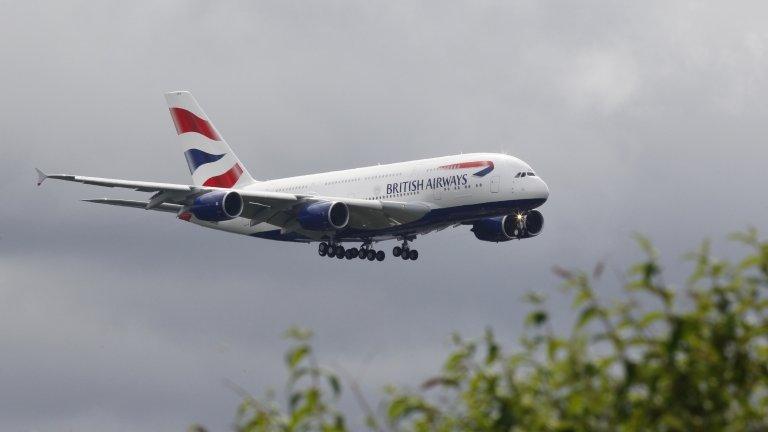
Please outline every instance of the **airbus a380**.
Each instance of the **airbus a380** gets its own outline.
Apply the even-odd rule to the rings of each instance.
[[[492,243],[534,237],[543,231],[543,215],[535,209],[545,203],[549,195],[548,187],[529,165],[516,157],[494,153],[463,154],[263,181],[254,179],[189,92],[178,91],[164,94],[192,177],[192,185],[146,182],[60,174],[48,175],[37,169],[38,185],[49,178],[100,186],[126,188],[153,194],[147,201],[100,198],[84,201],[172,213],[182,220],[209,228],[266,239],[308,243],[319,242],[318,255],[339,259],[379,261],[385,260],[385,252],[374,248],[375,243],[387,240],[396,240],[402,243],[393,248],[392,254],[405,260],[418,260],[419,252],[408,244],[418,236],[467,224],[478,239]]]

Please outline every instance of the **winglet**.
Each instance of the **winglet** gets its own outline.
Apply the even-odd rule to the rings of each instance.
[[[39,169],[37,168],[35,168],[37,173],[37,186],[40,186],[47,177],[48,179],[48,175],[47,175]]]

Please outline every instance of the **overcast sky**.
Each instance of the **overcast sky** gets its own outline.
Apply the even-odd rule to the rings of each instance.
[[[11,431],[114,431],[181,430],[194,421],[219,431],[229,429],[239,397],[223,384],[227,379],[258,395],[284,385],[282,332],[294,323],[315,329],[322,360],[357,377],[373,398],[387,382],[412,386],[435,371],[448,350],[451,331],[477,337],[491,324],[508,346],[520,335],[525,308],[521,295],[531,289],[548,295],[558,322],[568,322],[570,302],[548,269],[554,264],[587,269],[602,259],[617,272],[638,255],[629,236],[637,230],[651,236],[671,266],[703,237],[712,237],[724,255],[738,250],[721,241],[729,232],[752,225],[767,231],[765,194],[768,123],[768,5],[764,2],[551,2],[547,1],[469,2],[151,1],[111,2],[3,1],[0,17],[0,194],[0,429]],[[78,199],[100,197],[144,198],[144,194],[50,181],[35,188],[34,166],[53,172],[180,183],[191,181],[162,95],[164,91],[190,89],[255,177],[263,179],[474,151],[505,151],[529,162],[551,188],[544,233],[535,239],[499,244],[480,242],[464,227],[419,239],[420,261],[350,262],[317,258],[315,246],[272,242],[202,229],[163,214],[82,203]],[[616,276],[610,271],[600,290],[616,296]]]

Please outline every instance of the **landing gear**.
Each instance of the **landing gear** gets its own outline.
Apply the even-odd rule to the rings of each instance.
[[[417,260],[419,255],[418,251],[414,249],[412,251],[408,245],[408,239],[404,239],[402,246],[394,246],[392,253],[394,257],[400,257],[404,260]]]
[[[332,242],[321,242],[318,247],[318,254],[321,256],[327,256],[331,258],[345,259],[350,260],[357,258],[361,260],[377,261],[382,262],[386,257],[385,252],[376,250],[371,247],[371,241],[366,241],[359,247],[361,248],[353,247],[346,250],[342,245]]]
[[[349,261],[350,260],[358,256],[358,249],[353,247],[354,248],[347,249],[346,253],[346,257]]]

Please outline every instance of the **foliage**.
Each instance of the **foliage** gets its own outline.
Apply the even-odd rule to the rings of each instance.
[[[388,388],[379,413],[373,413],[363,399],[359,397],[368,428],[379,431],[638,431],[642,430],[681,431],[703,430],[768,431],[768,242],[760,241],[753,230],[733,237],[750,249],[746,257],[737,262],[713,259],[708,241],[688,257],[695,267],[680,291],[665,283],[658,255],[646,239],[637,237],[645,259],[629,269],[621,298],[607,305],[594,288],[604,269],[599,264],[592,273],[555,268],[555,273],[564,280],[564,289],[573,296],[575,320],[565,335],[555,331],[541,294],[529,294],[526,299],[533,307],[525,321],[527,330],[513,350],[504,351],[489,328],[480,340],[466,340],[454,335],[455,346],[438,375],[425,381],[419,389]],[[337,376],[316,364],[307,332],[292,330],[289,335],[295,342],[285,357],[289,372],[288,401],[284,409],[272,399],[262,402],[247,396],[238,411],[237,430],[244,432],[271,431],[347,431],[344,416],[333,407],[342,389]]]

